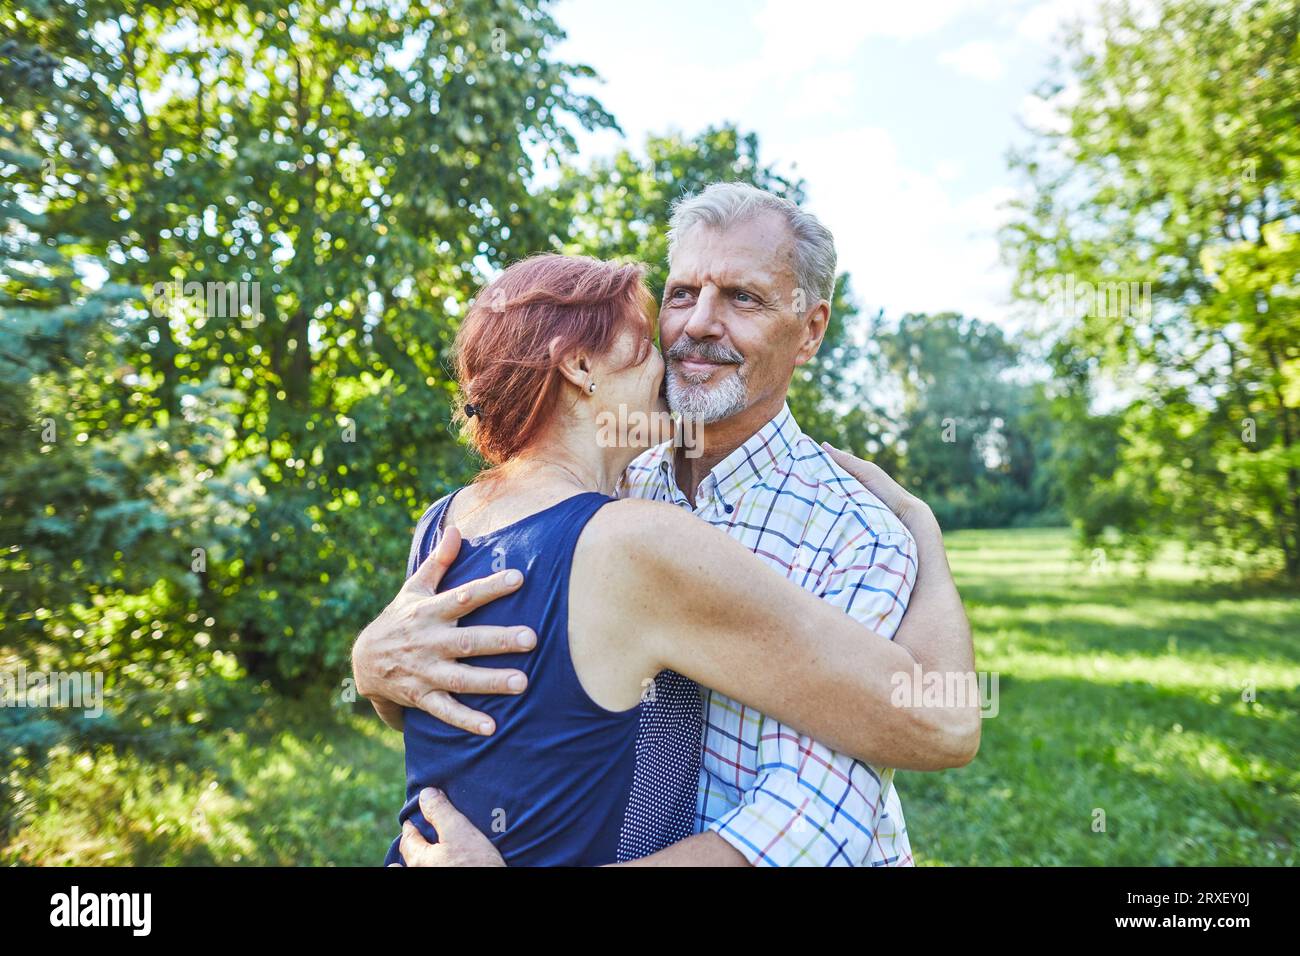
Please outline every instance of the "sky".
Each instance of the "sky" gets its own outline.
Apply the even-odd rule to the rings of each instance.
[[[841,271],[851,272],[859,305],[895,318],[905,312],[952,310],[1015,328],[1008,270],[999,263],[996,231],[1008,214],[1003,206],[1020,187],[1005,158],[1011,145],[1026,141],[1025,123],[1043,124],[1049,113],[1033,91],[1049,76],[1061,25],[1095,9],[1093,0],[660,0],[560,0],[551,11],[568,38],[555,48],[556,58],[593,66],[602,82],[578,86],[597,95],[625,131],[579,135],[581,158],[590,159],[629,146],[639,151],[647,134],[676,129],[688,135],[727,120],[758,134],[761,160],[802,176],[807,182],[808,206],[836,235]]]

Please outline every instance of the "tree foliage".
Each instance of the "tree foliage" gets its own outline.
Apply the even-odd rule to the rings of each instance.
[[[255,676],[292,688],[343,678],[350,638],[400,582],[413,511],[467,473],[471,463],[447,431],[449,388],[443,364],[458,313],[487,270],[546,244],[545,216],[530,190],[535,156],[566,157],[574,148],[571,128],[612,125],[599,103],[570,89],[589,70],[557,62],[550,52],[560,33],[542,4],[467,0],[445,3],[106,2],[0,3],[6,41],[0,52],[0,174],[5,212],[3,413],[13,446],[3,479],[5,628],[70,662],[120,654],[152,661],[158,647],[192,658],[232,655]]]
[[[1241,3],[1188,0],[1156,6],[1106,3],[1098,31],[1074,30],[1066,41],[1066,74],[1042,92],[1060,104],[1060,129],[1044,132],[1014,161],[1030,188],[1005,236],[1008,255],[1017,268],[1020,296],[1047,305],[1053,331],[1053,362],[1076,432],[1068,440],[1078,448],[1105,432],[1114,451],[1105,467],[1075,476],[1091,486],[1072,491],[1085,532],[1096,538],[1110,524],[1138,543],[1173,532],[1226,558],[1239,553],[1279,562],[1292,577],[1300,576],[1300,210],[1300,18],[1290,0],[1251,0]],[[1128,302],[1062,295],[1061,290],[1149,282],[1151,296]],[[1078,414],[1081,407],[1106,412],[1108,420]]]
[[[1059,501],[1059,494],[1047,478],[1054,428],[1040,387],[1016,379],[1024,359],[1018,346],[996,325],[949,312],[933,315],[907,313],[894,323],[876,316],[868,330],[873,380],[896,392],[885,433],[891,442],[875,458],[898,475],[903,484],[929,502],[945,527],[999,527],[1045,520]]]

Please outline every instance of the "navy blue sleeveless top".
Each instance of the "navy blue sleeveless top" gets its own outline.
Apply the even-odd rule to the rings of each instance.
[[[689,714],[673,732],[647,736],[640,705],[618,712],[607,710],[587,696],[575,673],[568,641],[568,589],[574,549],[584,527],[598,509],[613,499],[594,492],[579,494],[489,534],[463,541],[459,555],[439,585],[442,591],[510,568],[522,571],[525,583],[516,591],[464,616],[460,625],[530,626],[539,638],[533,651],[472,659],[473,665],[520,669],[528,676],[528,688],[520,695],[459,694],[461,702],[494,718],[497,731],[487,738],[446,725],[416,708],[403,711],[408,788],[398,824],[409,818],[431,843],[438,837],[417,806],[420,790],[431,785],[444,790],[453,805],[493,842],[509,865],[598,865],[636,858],[660,849],[692,833],[700,751],[699,714]],[[417,528],[408,565],[408,577],[435,546],[452,496],[430,507]],[[398,840],[394,840],[385,863],[400,862]]]

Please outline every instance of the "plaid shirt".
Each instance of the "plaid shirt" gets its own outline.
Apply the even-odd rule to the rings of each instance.
[[[670,443],[651,449],[632,463],[624,477],[624,495],[676,503],[722,529],[789,578],[891,640],[905,610],[916,576],[915,544],[910,534],[887,508],[802,433],[786,405],[776,417],[716,466],[700,484],[693,509],[676,482]],[[871,766],[835,752],[808,737],[716,691],[705,690],[704,737],[695,830],[711,829],[729,842],[754,865],[847,865],[907,866],[914,863],[891,769]]]

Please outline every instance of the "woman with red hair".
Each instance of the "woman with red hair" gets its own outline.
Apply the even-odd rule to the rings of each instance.
[[[773,716],[843,753],[880,761],[941,731],[937,711],[891,705],[891,674],[912,674],[915,661],[907,649],[876,634],[776,572],[727,535],[665,503],[617,498],[620,476],[639,452],[672,437],[661,392],[665,365],[655,346],[654,305],[639,267],[547,254],[516,263],[483,289],[460,328],[456,351],[462,422],[469,442],[490,466],[478,479],[431,506],[416,531],[412,568],[440,546],[460,549],[441,582],[445,590],[508,568],[523,572],[521,588],[462,617],[461,626],[526,624],[537,635],[534,651],[493,657],[493,664],[525,672],[528,692],[512,696],[461,695],[463,702],[492,716],[497,730],[491,736],[470,734],[411,707],[404,712],[408,799],[400,815],[432,842],[438,837],[418,809],[421,791],[436,787],[491,840],[508,864],[603,865],[652,853],[691,833],[699,752],[699,727],[638,729],[638,714],[659,673],[668,668]],[[916,605],[907,626],[954,630],[966,622]],[[610,421],[639,423],[611,441]],[[394,841],[388,862],[400,862],[400,841]]]

